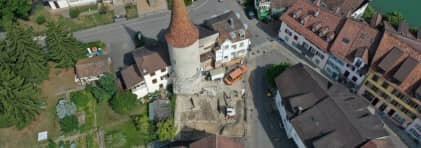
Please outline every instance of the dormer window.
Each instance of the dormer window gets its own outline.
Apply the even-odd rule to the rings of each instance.
[[[320,29],[319,33],[319,37],[322,37],[326,35],[329,30],[327,27],[323,27],[325,28]]]
[[[312,32],[317,32],[321,27],[321,23],[317,22],[319,23],[314,23],[312,26]]]
[[[300,18],[303,12],[303,10],[301,9],[299,9],[297,10],[292,13],[292,17],[295,19],[299,18],[299,16]]]
[[[303,16],[300,20],[300,23],[303,25],[307,22],[310,17],[308,14],[307,16]]]

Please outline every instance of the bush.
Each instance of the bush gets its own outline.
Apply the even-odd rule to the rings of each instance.
[[[105,135],[105,142],[107,146],[114,147],[120,147],[125,146],[123,145],[127,142],[126,137],[123,133],[119,132],[110,132]]]
[[[405,21],[405,19],[403,15],[401,14],[403,13],[397,12],[388,12],[390,13],[386,13],[384,16],[385,20],[386,20],[392,24],[393,25],[397,26],[403,21]]]
[[[115,76],[113,74],[107,73],[99,79],[96,84],[97,84],[97,86],[103,89],[111,95],[114,95],[117,90],[117,88],[115,84]]]
[[[90,92],[86,90],[81,91],[75,92],[71,94],[71,100],[78,108],[78,110],[82,110],[86,107],[90,105],[94,100],[94,98]]]
[[[69,132],[73,131],[77,129],[78,129],[79,124],[78,121],[77,117],[74,115],[70,115],[72,116],[67,116],[60,120],[61,130],[66,133]]]
[[[364,13],[363,14],[362,18],[368,21],[369,20],[374,16],[372,15],[375,15],[377,13],[375,9],[371,6],[369,5],[366,9]]]
[[[281,63],[277,65],[272,65],[272,66],[266,69],[265,74],[265,78],[268,83],[273,87],[277,86],[276,85],[274,79],[285,70],[290,66],[288,63]]]
[[[81,13],[79,9],[75,8],[73,8],[69,10],[69,15],[71,18],[75,18],[79,16],[80,12]]]
[[[48,142],[48,148],[57,148],[57,145],[53,140],[49,139]]]
[[[118,113],[121,114],[127,114],[129,113],[135,108],[136,104],[136,95],[135,95],[130,92],[117,92],[114,97],[110,100],[110,104],[113,110]]]
[[[40,24],[44,24],[46,22],[46,18],[43,16],[41,15],[36,18],[36,23],[42,25]]]
[[[88,85],[87,88],[88,91],[92,93],[91,94],[96,98],[98,104],[99,103],[108,102],[109,99],[111,99],[112,95],[104,90],[105,89],[98,88],[100,87],[95,87],[91,85]]]
[[[141,140],[143,144],[144,143],[148,143],[155,139],[156,135],[155,136],[153,124],[149,119],[145,111],[145,114],[139,115],[137,115],[131,116],[133,122],[136,128],[136,129],[139,133],[141,138],[138,140]]]
[[[157,126],[157,130],[156,132],[160,141],[164,141],[172,139],[175,135],[176,131],[176,127],[174,125],[174,120],[171,118],[167,120],[162,122],[158,122]]]

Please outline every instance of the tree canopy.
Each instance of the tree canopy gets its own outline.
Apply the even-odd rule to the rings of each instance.
[[[370,20],[377,12],[373,7],[369,5],[366,9],[362,17],[363,18],[366,20]]]
[[[384,16],[385,20],[389,21],[392,24],[396,26],[403,21],[405,21],[405,19],[403,15],[402,14],[402,13],[396,11],[394,12],[390,12],[385,14]]]
[[[6,28],[7,33],[5,39],[0,46],[1,57],[4,62],[3,64],[12,69],[13,69],[14,73],[22,76],[25,80],[29,82],[38,83],[48,78],[49,67],[48,69],[46,52],[33,40],[34,36],[30,29],[24,29],[17,26],[19,25],[11,25]]]
[[[176,127],[174,125],[174,120],[171,118],[165,121],[159,122],[157,124],[157,130],[156,132],[160,141],[163,141],[172,139],[175,135],[176,131]]]
[[[15,19],[18,18],[27,19],[29,15],[31,8],[32,1],[30,0],[0,0],[0,20],[3,22],[9,22],[17,20]],[[4,24],[0,24],[1,27]]]
[[[127,114],[129,113],[135,108],[136,104],[136,95],[135,95],[130,92],[117,92],[114,96],[110,101],[111,106],[114,111],[120,114]]]
[[[149,119],[147,115],[148,114],[141,114],[143,115],[139,115],[131,116],[137,131],[139,131],[139,140],[143,141],[141,142],[144,143],[148,143],[156,138],[156,134],[154,133],[154,129],[153,124]]]
[[[265,78],[268,83],[273,87],[275,87],[275,85],[276,85],[274,80],[276,77],[290,66],[288,63],[279,63],[281,64],[273,65],[270,67],[266,69],[265,74]]]
[[[57,63],[57,67],[72,67],[76,64],[77,60],[85,56],[85,51],[82,49],[81,44],[77,39],[73,37],[72,32],[64,28],[65,27],[61,24],[55,23],[48,23],[47,25],[46,38],[46,43],[47,47],[49,50],[50,59],[55,62]]]
[[[0,116],[5,116],[9,123],[10,122],[18,128],[23,128],[34,120],[39,113],[40,108],[39,107],[40,104],[34,98],[38,93],[36,89],[31,83],[26,83],[24,79],[18,75],[15,75],[12,71],[5,67],[0,68]]]
[[[74,115],[70,115],[72,116],[67,116],[60,120],[61,130],[66,133],[66,132],[70,132],[75,130],[78,129],[79,125],[77,117]]]
[[[115,76],[113,74],[109,73],[105,73],[96,83],[98,86],[99,87],[103,89],[111,95],[114,95],[117,90],[117,88],[115,84]]]

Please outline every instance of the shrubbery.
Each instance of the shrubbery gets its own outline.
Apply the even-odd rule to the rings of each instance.
[[[40,15],[41,16],[36,17],[36,23],[42,25],[40,24],[44,24],[46,22],[46,18],[44,16]]]
[[[117,92],[114,96],[110,101],[110,104],[113,110],[118,113],[121,114],[129,114],[136,106],[136,99],[137,101],[136,95],[135,95],[130,92]]]
[[[75,8],[73,8],[69,10],[69,15],[71,18],[75,18],[79,16],[80,12],[81,13],[79,9]]]
[[[72,116],[67,116],[60,120],[61,130],[66,133],[69,132],[73,131],[77,129],[78,129],[79,125],[77,117],[74,115],[70,115]]]

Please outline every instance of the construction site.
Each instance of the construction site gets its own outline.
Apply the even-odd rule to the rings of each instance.
[[[226,85],[222,80],[208,81],[202,81],[202,90],[194,95],[188,96],[177,95],[177,103],[175,116],[178,129],[184,131],[176,138],[185,140],[188,139],[195,139],[195,136],[199,136],[196,132],[201,132],[211,134],[222,135],[232,137],[243,137],[245,134],[245,112],[244,114],[245,106],[245,95],[246,93],[244,87],[246,81],[242,77],[235,83],[231,85]]]

